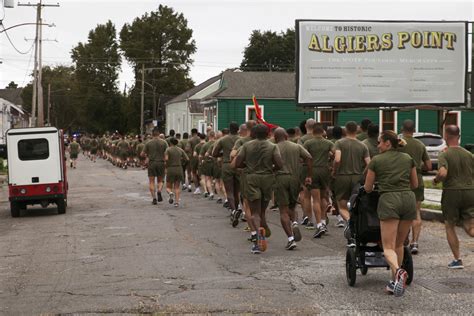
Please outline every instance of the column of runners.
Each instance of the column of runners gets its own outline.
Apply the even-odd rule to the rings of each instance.
[[[394,132],[384,132],[379,136],[379,127],[365,118],[358,127],[356,122],[347,122],[344,128],[336,126],[327,130],[313,119],[307,119],[298,127],[287,129],[279,128],[272,130],[251,120],[240,126],[233,121],[228,128],[215,132],[209,127],[204,135],[194,129],[181,137],[172,130],[167,138],[156,129],[143,140],[139,136],[127,137],[114,134],[101,137],[83,137],[80,142],[84,153],[94,162],[97,155],[120,167],[135,166],[148,170],[149,187],[153,205],[163,201],[162,191],[165,185],[169,203],[179,208],[181,190],[192,192],[194,185],[194,193],[222,204],[229,212],[231,225],[236,228],[240,221],[246,222],[246,231],[250,232],[248,239],[252,244],[251,252],[257,254],[267,250],[267,238],[271,236],[271,231],[266,221],[266,211],[271,200],[273,210],[279,209],[281,224],[288,238],[285,249],[294,250],[302,237],[300,227],[314,231],[313,238],[321,238],[328,233],[328,213],[336,216],[336,227],[344,228],[348,248],[354,246],[348,223],[350,216],[348,202],[356,187],[363,184],[367,174],[366,191],[373,190],[367,183],[379,181],[381,186],[391,183],[402,187],[401,191],[413,190],[413,211],[409,201],[392,201],[385,204],[394,211],[389,215],[378,210],[382,225],[382,240],[385,255],[392,271],[392,278],[385,290],[390,293],[403,294],[406,273],[400,268],[404,243],[409,243],[412,254],[420,252],[418,242],[421,230],[420,206],[424,198],[422,171],[431,171],[431,163],[423,143],[413,138],[415,123],[409,119],[403,122],[401,140]],[[440,157],[440,169],[434,182],[460,182],[450,188],[449,183],[445,189],[458,190],[458,207],[446,207],[448,202],[443,200],[443,213],[445,213],[447,237],[455,258],[447,267],[452,268],[463,268],[459,250],[459,244],[454,227],[455,221],[464,220],[464,227],[469,236],[474,236],[474,217],[473,156],[459,146],[459,128],[451,126],[446,129],[450,154]],[[396,165],[404,162],[412,167],[407,170],[400,170],[400,174],[384,175],[384,166],[397,170]],[[395,166],[387,166],[389,156],[394,152],[405,153],[395,157]],[[297,216],[297,204],[301,205],[302,217]],[[459,157],[463,157],[462,170],[459,165]]]

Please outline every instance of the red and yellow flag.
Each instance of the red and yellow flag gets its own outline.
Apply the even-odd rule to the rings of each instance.
[[[262,113],[262,111],[259,105],[255,96],[256,95],[253,95],[252,100],[253,102],[256,115],[257,121],[259,124],[263,124],[267,126],[270,129],[276,128],[279,126],[269,123],[267,123],[264,119]]]

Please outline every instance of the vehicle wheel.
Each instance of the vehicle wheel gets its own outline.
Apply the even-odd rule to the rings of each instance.
[[[361,269],[361,273],[362,275],[366,275],[368,272],[368,267],[364,266],[366,267],[362,267]]]
[[[349,286],[354,286],[354,285],[356,281],[356,268],[357,270],[356,264],[356,260],[355,249],[353,248],[348,248],[346,254],[346,275],[347,281]]]
[[[411,252],[409,248],[410,247],[404,247],[404,255],[403,260],[402,267],[406,272],[407,270],[408,278],[406,282],[407,285],[411,284],[413,280],[414,274],[413,260]]]
[[[21,209],[20,208],[20,204],[17,202],[10,202],[11,216],[14,217],[20,217],[20,213]]]
[[[66,212],[66,201],[63,199],[61,198],[56,201],[58,212],[58,214],[65,214]]]

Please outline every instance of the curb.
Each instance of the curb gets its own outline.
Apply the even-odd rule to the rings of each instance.
[[[437,221],[444,223],[444,219],[443,215],[441,211],[423,208],[421,210],[421,216],[422,220]]]

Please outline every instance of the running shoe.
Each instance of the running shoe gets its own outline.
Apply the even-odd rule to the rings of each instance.
[[[182,185],[182,190],[185,191],[183,190],[187,190],[187,185],[185,184]]]
[[[222,198],[218,198],[216,201],[217,204],[221,204],[223,202]]]
[[[192,188],[191,185],[188,185],[188,192],[192,192]]]
[[[251,234],[248,238],[247,240],[254,243],[257,243],[258,239],[258,236],[257,235],[253,235]]]
[[[245,216],[245,214],[246,213],[242,212],[240,219],[242,222],[247,222],[247,220]]]
[[[260,227],[258,231],[257,237],[258,237],[257,243],[258,247],[262,252],[266,251],[267,247],[267,242],[265,236],[266,234],[265,229],[264,227]]]
[[[292,250],[296,248],[297,246],[296,242],[294,241],[296,240],[291,240],[293,241],[288,241],[287,246],[286,244],[285,249],[290,250]]]
[[[158,192],[157,196],[158,194],[158,202],[162,202],[163,200],[163,198],[161,192]]]
[[[394,290],[395,282],[393,281],[389,281],[389,282],[386,286],[384,290],[386,292],[384,293],[390,294],[394,294]]]
[[[179,207],[179,203],[177,202],[175,202],[174,205],[175,208],[178,208]]]
[[[196,189],[193,194],[196,195],[200,195],[201,193],[201,191],[199,187],[197,188]]]
[[[275,211],[279,210],[278,209],[278,205],[275,204],[271,206],[270,209],[270,210]]]
[[[400,268],[396,270],[396,272],[393,292],[394,296],[399,297],[403,295],[406,287],[406,282],[408,278],[408,274],[404,269]]]
[[[462,269],[464,268],[463,263],[461,259],[457,259],[459,260],[454,260],[450,263],[448,264],[448,268],[453,269]]]
[[[305,216],[301,222],[300,224],[303,225],[307,225],[309,221],[309,217],[307,216]]]
[[[349,238],[348,240],[347,238],[347,246],[348,248],[352,248],[356,247],[355,240],[353,238]]]
[[[174,193],[170,192],[169,195],[169,201],[168,199],[169,204],[173,204],[174,200]]]
[[[225,200],[223,204],[224,209],[225,208],[228,208],[229,206],[230,205],[228,200]]]
[[[157,199],[153,199],[152,204],[153,205],[157,205]]]
[[[209,197],[209,193],[207,192],[205,192],[204,197],[207,198]]]
[[[251,249],[251,253],[256,254],[260,254],[261,252],[261,250],[258,244],[257,243],[253,243]]]
[[[246,226],[243,230],[243,231],[248,232],[252,231],[251,230],[249,226]]]
[[[328,233],[328,229],[326,224],[323,223],[321,228],[323,228],[321,229],[325,232],[323,233]]]
[[[411,254],[415,254],[414,255],[418,254],[418,244],[416,243],[414,243],[410,245],[410,250]]]
[[[352,237],[352,235],[349,224],[347,222],[346,225],[344,229],[344,237],[347,239],[351,239]]]
[[[314,230],[315,228],[314,224],[310,221],[309,220],[305,227],[306,229],[310,230]]]
[[[71,161],[70,165],[71,169],[73,167],[73,163]]]
[[[233,227],[237,227],[240,219],[241,213],[242,215],[242,210],[238,209],[239,210],[235,210],[232,215],[232,225]]]
[[[300,241],[302,238],[302,236],[297,222],[293,222],[292,227],[294,237],[296,242]]]
[[[214,195],[212,192],[209,196],[209,200],[213,200],[214,199]]]
[[[340,228],[344,228],[346,225],[345,221],[343,219],[339,219],[341,220],[338,220],[336,224],[335,225],[335,226]]]
[[[314,234],[313,233],[313,238],[321,238],[324,234],[325,232],[323,228],[321,227],[323,226],[318,226],[320,227],[316,227],[316,230]]]

